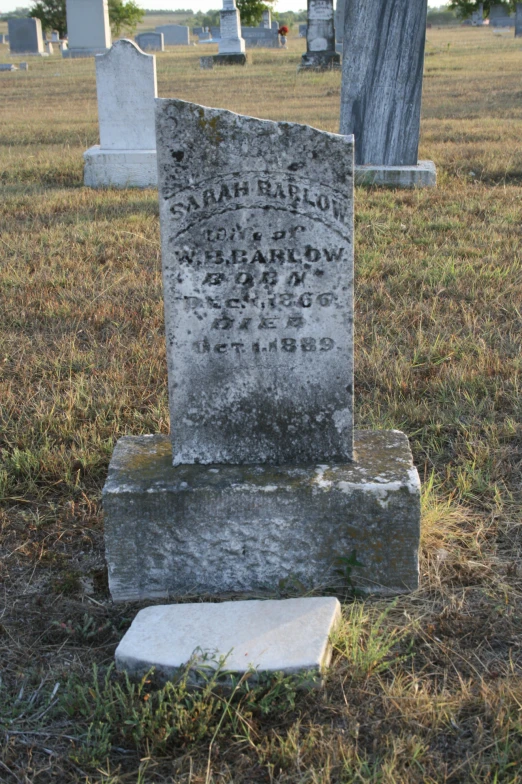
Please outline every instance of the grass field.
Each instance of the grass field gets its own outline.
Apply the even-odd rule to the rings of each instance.
[[[418,593],[392,601],[347,602],[325,688],[306,693],[288,678],[223,691],[215,681],[199,692],[188,691],[183,681],[158,691],[153,681],[129,685],[110,668],[115,647],[138,608],[134,605],[112,606],[107,591],[100,496],[114,442],[123,434],[169,432],[157,200],[155,191],[90,191],[82,187],[82,152],[98,140],[93,60],[30,59],[30,72],[0,73],[0,575],[3,607],[0,617],[0,782],[179,782],[185,784],[328,784],[420,782],[522,782],[522,581],[521,572],[522,444],[521,351],[522,311],[522,44],[487,29],[428,30],[420,157],[436,161],[440,181],[437,190],[406,192],[356,190],[356,420],[359,427],[400,428],[409,435],[423,484],[422,583]],[[159,93],[268,118],[301,121],[332,132],[338,130],[340,74],[295,74],[303,42],[294,38],[288,51],[256,52],[250,68],[200,72],[197,57],[213,47],[168,52],[157,57]],[[0,60],[9,61],[7,47],[0,48]]]

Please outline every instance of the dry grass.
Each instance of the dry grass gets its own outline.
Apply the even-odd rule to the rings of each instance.
[[[228,697],[214,687],[195,698],[145,685],[139,694],[108,670],[116,643],[138,608],[110,604],[104,570],[100,493],[114,441],[124,433],[168,432],[168,419],[156,193],[88,191],[82,187],[82,152],[98,140],[93,61],[31,60],[29,73],[0,73],[0,538],[3,611],[1,617],[0,782],[146,782],[328,784],[419,782],[522,782],[522,744],[520,523],[522,447],[521,342],[522,53],[519,42],[479,30],[454,29],[428,32],[421,156],[437,161],[440,188],[430,192],[357,191],[357,247],[356,396],[359,427],[399,427],[409,434],[424,485],[422,588],[411,597],[346,606],[346,625],[336,641],[336,658],[324,690],[306,695],[289,682],[275,682],[250,691],[244,683]],[[340,75],[295,74],[303,41],[293,40],[289,52],[258,52],[248,70],[202,72],[198,68],[199,49],[158,56],[159,93],[266,117],[302,121],[334,132],[338,126]]]

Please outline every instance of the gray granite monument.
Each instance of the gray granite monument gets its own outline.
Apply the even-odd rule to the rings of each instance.
[[[490,6],[489,22],[492,27],[509,27],[513,26],[513,19],[509,12],[508,8],[504,5],[500,4],[494,4]]]
[[[336,51],[333,0],[308,0],[307,9],[307,30],[306,34],[307,44],[307,52],[303,54],[300,69],[327,70],[340,66],[340,55]]]
[[[62,57],[75,59],[94,56],[98,54],[104,54],[110,49],[112,41],[108,8],[108,0],[66,0],[67,27],[68,33],[68,43],[67,47],[61,47]]]
[[[151,32],[136,34],[135,40],[138,46],[144,51],[157,51],[164,52],[164,37],[163,33]]]
[[[32,18],[8,19],[9,41],[10,50],[11,54],[40,55],[44,55],[44,47],[41,22],[40,19]]]
[[[427,6],[427,0],[350,0],[346,7],[342,75],[340,131],[344,134],[354,134],[356,139],[356,177],[358,182],[397,187],[417,187],[434,186],[436,182],[435,165],[430,161],[418,161],[418,154]]]
[[[522,37],[522,3],[516,3],[515,22],[515,37]]]
[[[397,431],[353,431],[353,137],[331,134],[301,125],[260,120],[176,100],[156,101],[156,125],[171,435],[123,437],[115,447],[103,496],[110,591],[116,601],[168,596],[238,592],[274,592],[283,581],[296,579],[311,591],[339,584],[338,561],[356,554],[361,565],[353,576],[362,591],[388,593],[408,591],[417,586],[420,507],[419,480],[405,435]]]
[[[189,27],[187,26],[173,24],[169,24],[156,27],[154,32],[163,34],[164,38],[164,44],[168,46],[190,46],[190,34]]]

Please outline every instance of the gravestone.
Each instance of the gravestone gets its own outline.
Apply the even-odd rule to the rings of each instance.
[[[278,32],[277,23],[273,28],[270,20],[270,27],[267,27],[264,20],[256,27],[241,27],[241,34],[245,42],[246,48],[280,48],[280,41]]]
[[[509,13],[509,11],[506,6],[499,4],[495,4],[490,7],[489,19],[491,27],[511,27],[513,24],[513,20]]]
[[[19,65],[19,69],[24,71],[28,71],[29,70],[29,66],[27,62],[20,62]]]
[[[346,0],[337,0],[336,4],[335,15],[335,33],[337,42],[342,43],[344,35],[344,17],[346,4]]]
[[[305,24],[300,24],[299,27],[299,37],[306,37],[307,31],[307,25]]]
[[[214,60],[213,56],[203,56],[199,58],[200,66],[200,68],[205,70],[209,70],[213,69],[214,65]]]
[[[164,37],[164,44],[167,46],[190,46],[190,34],[189,27],[173,24],[169,24],[156,27],[155,29],[156,33],[161,33]]]
[[[143,53],[131,40],[121,39],[114,44],[107,54],[95,57],[100,143],[85,152],[84,182],[86,186],[97,188],[110,186],[115,187],[154,187],[157,183],[154,119],[154,100],[157,96],[155,56]]]
[[[35,18],[21,18],[17,19],[8,19],[10,53],[15,54],[21,54],[40,55],[44,54],[44,48],[41,21]]]
[[[522,3],[516,3],[515,22],[515,37],[522,37]]]
[[[53,55],[54,53],[54,49],[53,45],[51,41],[46,41],[45,44],[45,48],[46,52],[50,55]]]
[[[220,33],[218,55],[214,57],[214,64],[221,65],[246,65],[247,59],[245,52],[245,42],[241,35],[241,28],[239,11],[236,6],[236,0],[223,0],[223,7],[220,13]]]
[[[138,34],[135,38],[137,45],[144,51],[164,51],[164,37],[163,33],[151,32]]]
[[[286,580],[298,580],[306,590],[339,584],[338,559],[356,556],[362,565],[353,578],[361,590],[394,593],[417,587],[420,507],[419,482],[406,437],[397,431],[353,431],[353,137],[332,134],[297,124],[259,120],[176,100],[156,101],[156,124],[171,435],[124,437],[115,446],[103,495],[109,585],[114,600],[136,600],[163,596],[274,591]]]
[[[201,43],[209,42],[213,39],[210,32],[203,32],[198,36],[198,41]]]
[[[480,3],[477,9],[472,12],[471,18],[471,22],[473,26],[483,26],[484,22],[484,16],[483,3]]]
[[[51,42],[54,43],[60,43],[60,36],[58,31],[54,30],[52,31],[51,32]]]
[[[16,66],[14,64],[0,63],[0,71],[14,71],[18,70]]]
[[[307,9],[307,51],[302,56],[300,69],[327,70],[340,66],[340,57],[335,48],[335,34],[334,21],[333,0],[308,0]]]
[[[211,26],[210,28],[210,32],[213,40],[216,40],[220,39],[221,35],[221,31],[219,26]]]
[[[111,35],[108,10],[108,0],[66,0],[67,27],[68,33],[68,45],[67,49],[62,48],[62,56],[70,58],[88,57],[106,53],[111,46]]]
[[[270,9],[267,9],[263,11],[261,24],[264,28],[269,30],[273,28],[272,27],[271,13]]]
[[[418,161],[418,155],[427,5],[426,0],[350,0],[346,7],[342,74],[340,131],[344,134],[354,134],[357,140],[356,150],[357,182],[397,187],[434,186],[436,182],[435,165],[430,161]]]
[[[5,44],[7,43],[5,39],[7,37],[3,34],[0,34],[0,46],[1,44]]]

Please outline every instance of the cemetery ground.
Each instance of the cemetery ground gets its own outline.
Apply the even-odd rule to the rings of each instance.
[[[334,659],[323,688],[304,690],[292,678],[245,679],[228,690],[212,679],[200,691],[187,690],[184,680],[158,690],[152,676],[136,686],[110,669],[115,647],[139,607],[110,603],[104,566],[101,492],[113,446],[120,435],[169,432],[157,196],[155,191],[93,191],[82,187],[82,153],[98,140],[93,60],[30,59],[30,71],[0,74],[0,531],[2,598],[0,621],[0,782],[148,782],[325,784],[329,782],[522,782],[522,590],[521,568],[522,449],[521,340],[522,319],[522,44],[483,29],[428,30],[420,157],[437,162],[438,189],[406,192],[356,189],[356,425],[361,428],[399,428],[409,435],[423,484],[423,522],[420,591],[391,600],[352,597],[349,553],[339,553],[346,586],[343,624],[334,641]],[[304,42],[292,39],[288,51],[256,51],[248,69],[199,71],[198,58],[217,47],[170,51],[157,57],[159,93],[262,117],[293,120],[336,132],[339,118],[340,73],[295,75]],[[280,596],[299,595],[303,586],[289,578],[281,581]]]

